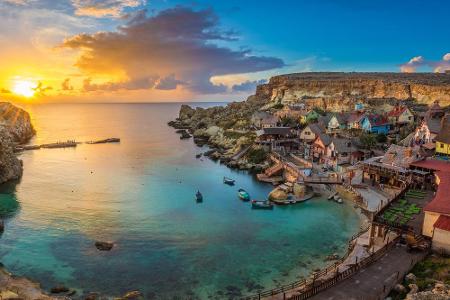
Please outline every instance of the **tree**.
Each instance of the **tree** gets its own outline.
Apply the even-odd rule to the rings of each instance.
[[[294,118],[288,117],[287,116],[280,119],[282,126],[291,127],[296,127],[298,124],[297,120],[293,119]]]
[[[385,134],[381,133],[379,133],[376,137],[377,142],[379,143],[383,143],[387,142],[387,136]]]
[[[376,145],[377,141],[376,136],[373,134],[368,133],[364,133],[360,135],[359,140],[361,144],[364,148],[369,149]]]

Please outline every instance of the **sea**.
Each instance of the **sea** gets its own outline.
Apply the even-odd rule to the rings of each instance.
[[[242,187],[249,192],[252,199],[266,199],[273,186],[259,182],[248,172],[232,170],[218,163],[196,155],[209,149],[197,147],[192,140],[182,140],[167,123],[177,116],[181,103],[157,103],[153,104],[30,104],[22,106],[29,112],[37,134],[29,144],[38,144],[72,140],[83,142],[118,136],[122,142],[115,144],[80,144],[74,148],[25,151],[18,156],[23,160],[24,172],[21,181],[0,185],[0,215],[5,221],[5,231],[0,238],[0,261],[8,271],[40,283],[46,291],[59,284],[76,290],[75,299],[94,291],[108,298],[118,297],[131,290],[140,290],[146,299],[235,299],[299,280],[310,275],[313,270],[328,265],[327,256],[336,253],[342,256],[346,251],[349,238],[359,230],[361,219],[350,203],[338,204],[320,196],[296,205],[277,206],[272,210],[252,210],[250,203],[239,200],[237,190]],[[112,251],[98,251],[95,246],[95,241],[109,241],[115,243]],[[236,186],[223,185],[223,176],[236,179]],[[198,189],[204,195],[203,203],[197,203],[194,196]],[[224,104],[216,103],[191,103],[191,105],[205,107]]]

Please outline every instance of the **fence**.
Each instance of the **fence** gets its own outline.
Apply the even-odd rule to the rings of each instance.
[[[399,237],[397,237],[378,251],[366,258],[355,264],[341,273],[337,272],[335,276],[317,284],[313,281],[306,289],[302,291],[297,295],[292,296],[288,299],[295,300],[302,300],[310,298],[318,293],[335,285],[341,281],[346,279],[350,277],[360,270],[371,264],[386,254],[398,241]]]
[[[285,298],[285,292],[290,291],[296,288],[301,288],[299,287],[307,288],[310,284],[315,282],[316,279],[329,274],[333,273],[337,270],[339,265],[344,262],[353,250],[353,241],[369,230],[370,226],[362,230],[352,236],[348,244],[348,249],[345,255],[333,264],[322,270],[313,274],[314,278],[312,279],[305,279],[288,284],[269,290],[261,292],[258,294],[245,297],[241,298],[243,300],[258,300],[265,297],[274,296],[283,293]]]

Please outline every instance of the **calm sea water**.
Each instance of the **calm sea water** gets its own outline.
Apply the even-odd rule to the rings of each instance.
[[[267,289],[306,276],[314,269],[326,265],[325,257],[332,253],[344,254],[348,238],[359,229],[359,217],[349,205],[339,205],[324,199],[317,199],[293,206],[276,207],[273,211],[252,210],[248,204],[238,200],[236,190],[240,187],[247,189],[254,198],[265,198],[272,187],[255,181],[253,177],[244,172],[233,171],[207,159],[196,159],[194,155],[203,151],[188,140],[182,140],[165,124],[177,115],[180,104],[54,104],[27,106],[37,131],[33,144],[72,139],[84,141],[110,137],[121,137],[121,144],[83,145],[69,149],[45,149],[23,153],[24,176],[18,185],[3,185],[0,192],[0,212],[6,219],[6,230],[0,240],[0,261],[12,272],[39,281],[46,290],[59,283],[78,290],[77,296],[87,292],[99,292],[109,296],[116,296],[135,289],[142,291],[147,299],[230,298],[254,293],[261,288]],[[110,252],[98,252],[93,244],[97,240],[114,241],[116,247]],[[232,187],[222,184],[223,175],[236,179],[237,185]],[[204,194],[204,203],[198,204],[193,200],[197,188]]]

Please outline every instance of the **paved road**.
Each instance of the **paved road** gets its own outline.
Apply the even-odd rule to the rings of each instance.
[[[425,253],[408,253],[405,246],[397,246],[387,253],[380,259],[367,268],[360,271],[351,277],[324,291],[311,298],[313,300],[375,300],[384,299],[392,288],[403,276],[407,274],[414,264],[425,256]]]

